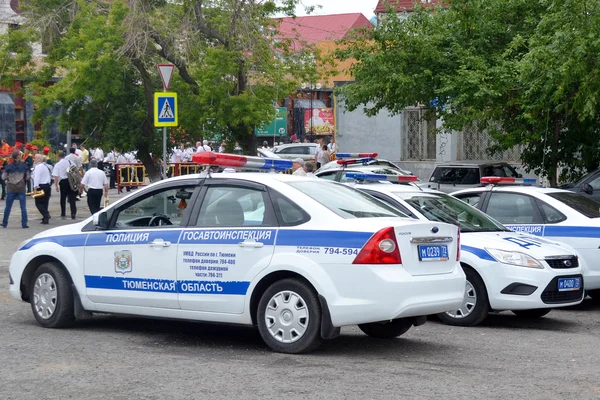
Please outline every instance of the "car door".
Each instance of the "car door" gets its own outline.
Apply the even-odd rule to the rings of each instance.
[[[86,292],[91,301],[106,304],[179,309],[176,280],[177,281],[176,263],[179,237],[189,217],[191,205],[198,191],[197,184],[189,182],[164,185],[153,190],[145,190],[131,200],[111,211],[109,230],[91,232],[85,245],[84,264]]]
[[[278,228],[272,205],[265,186],[245,181],[211,179],[205,183],[200,196],[202,200],[196,207],[189,226],[183,232],[178,246],[177,267],[179,302],[181,309],[208,312],[238,314],[244,311],[247,291],[251,281],[259,272],[268,267],[272,257]]]
[[[504,225],[511,230],[525,232],[542,236],[544,224],[543,216],[534,197],[522,193],[493,191],[489,195],[481,210]]]

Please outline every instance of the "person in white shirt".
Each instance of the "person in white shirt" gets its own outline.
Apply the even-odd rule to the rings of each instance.
[[[72,148],[76,150],[74,152],[77,157],[81,157],[83,152],[79,149],[77,144],[73,142],[72,147]]]
[[[108,179],[103,171],[97,168],[98,164],[96,160],[92,160],[90,163],[90,167],[82,179],[80,189],[81,194],[87,185],[87,201],[89,209],[92,215],[99,211],[103,192],[106,198],[108,195]]]
[[[104,160],[104,153],[102,149],[98,147],[98,148],[95,149],[92,154],[92,159],[94,159],[100,162]]]
[[[307,177],[315,177],[314,172],[315,167],[314,163],[309,161],[304,163],[304,168]]]
[[[57,192],[60,192],[60,197],[61,217],[66,218],[66,201],[68,200],[70,206],[71,216],[72,220],[76,218],[76,200],[77,192],[72,190],[68,178],[67,172],[68,168],[71,164],[65,157],[65,152],[59,152],[59,161],[54,167],[52,174],[54,178],[55,188]]]
[[[48,207],[51,194],[51,188],[52,176],[50,167],[44,162],[44,156],[41,154],[36,154],[34,158],[33,183],[35,191],[44,191],[44,196],[35,199],[35,203],[36,207],[42,216],[42,224],[48,224],[51,217],[48,210]]]
[[[76,155],[76,150],[78,149],[72,148],[70,150],[70,154],[65,157],[66,160],[75,165],[82,170],[82,162],[80,157]]]
[[[299,176],[307,176],[307,175],[304,169],[304,160],[301,158],[297,158],[293,160],[293,164],[292,168],[293,172],[292,175]]]
[[[331,154],[335,153],[336,151],[336,147],[334,139],[334,137],[331,137],[329,142],[327,146],[330,153]]]
[[[198,147],[196,152],[212,152],[212,148],[208,145],[208,140],[203,140],[203,145]]]
[[[124,159],[119,152],[119,150],[116,146],[112,151],[108,153],[104,159],[104,163],[109,164],[110,168],[110,188],[113,189],[117,187],[115,187],[116,177],[116,169],[115,165],[119,162],[125,162],[120,160],[124,160]]]

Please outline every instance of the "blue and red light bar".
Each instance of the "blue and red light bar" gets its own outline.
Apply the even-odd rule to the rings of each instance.
[[[283,171],[291,169],[293,164],[293,160],[277,159],[273,159],[249,156],[243,156],[234,154],[207,152],[200,152],[192,155],[192,161],[197,164],[224,167],[232,167],[252,169]]]
[[[336,157],[337,159],[344,158],[376,158],[378,155],[378,153],[336,153]]]
[[[368,157],[370,158],[365,158],[345,159],[338,159],[337,162],[340,165],[346,165],[361,164],[365,164],[375,159]]]
[[[358,180],[381,181],[386,181],[400,183],[404,183],[415,182],[418,180],[417,176],[388,175],[384,174],[370,174],[349,172],[344,175],[349,178]]]
[[[533,185],[537,184],[537,180],[534,178],[520,178],[502,177],[491,176],[487,177],[482,177],[480,181],[486,184],[504,184],[525,185]]]

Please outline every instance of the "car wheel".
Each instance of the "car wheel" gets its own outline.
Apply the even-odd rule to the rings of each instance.
[[[263,340],[272,350],[283,353],[297,354],[309,352],[317,348],[323,342],[320,335],[321,321],[321,310],[317,295],[309,285],[297,279],[284,279],[272,284],[264,293],[259,301],[257,317],[259,331]]]
[[[552,309],[529,309],[527,310],[511,310],[513,311],[511,312],[520,317],[533,318],[540,318],[548,314]]]
[[[475,326],[480,324],[487,317],[489,310],[489,302],[486,288],[484,283],[479,275],[472,269],[468,267],[463,267],[466,277],[465,297],[462,304],[458,310],[438,314],[439,319],[445,324],[457,326]]]
[[[29,296],[32,309],[34,316],[40,325],[50,328],[59,328],[66,327],[72,324],[75,320],[74,311],[74,299],[72,289],[72,284],[70,278],[65,270],[54,263],[43,263],[35,272],[32,279]]]
[[[359,329],[366,334],[371,337],[383,339],[389,339],[399,337],[408,331],[412,325],[412,321],[405,319],[397,319],[391,321],[372,323],[358,325]]]

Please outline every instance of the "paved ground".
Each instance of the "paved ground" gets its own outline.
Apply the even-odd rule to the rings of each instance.
[[[399,399],[403,398],[444,399],[544,399],[557,398],[600,399],[600,306],[587,301],[574,309],[555,311],[539,321],[518,318],[509,313],[491,316],[482,326],[475,328],[455,328],[432,322],[411,330],[401,338],[389,341],[374,340],[365,336],[355,327],[344,328],[340,338],[327,342],[314,354],[299,356],[281,355],[268,351],[254,329],[124,317],[99,316],[66,330],[43,329],[36,324],[28,304],[12,300],[8,293],[8,279],[2,278],[0,285],[0,399],[164,399],[245,398]],[[8,260],[19,242],[43,229],[38,221],[31,221],[29,230],[20,229],[16,213],[8,230],[0,230],[0,277],[7,276]],[[72,222],[53,217],[50,226]]]

